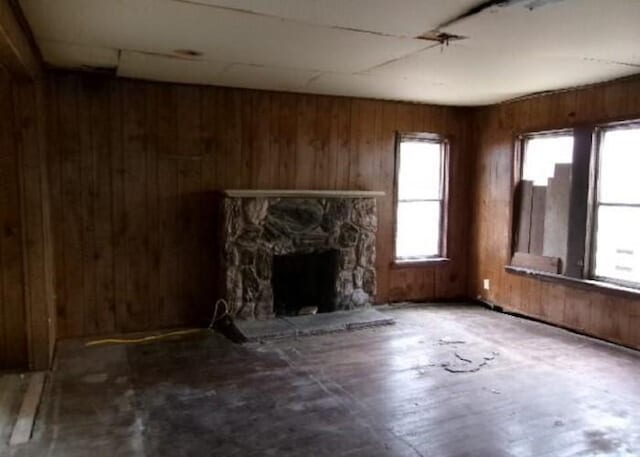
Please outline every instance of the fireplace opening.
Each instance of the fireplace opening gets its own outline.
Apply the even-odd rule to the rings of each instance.
[[[277,315],[292,316],[299,315],[302,308],[317,307],[317,313],[323,313],[335,311],[337,297],[336,284],[338,272],[338,251],[334,249],[325,251],[305,254],[274,255],[272,269],[272,283],[274,302],[274,310]]]

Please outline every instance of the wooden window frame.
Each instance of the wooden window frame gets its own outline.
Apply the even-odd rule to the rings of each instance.
[[[450,141],[445,137],[434,133],[414,132],[396,132],[394,160],[394,184],[393,201],[394,223],[393,256],[392,267],[399,267],[425,266],[448,262],[450,260],[447,256],[448,240],[449,200],[450,162]],[[407,140],[440,144],[441,150],[441,162],[440,179],[441,193],[440,206],[440,221],[438,247],[440,252],[436,255],[412,258],[398,258],[396,250],[397,246],[398,215],[399,197],[400,146],[402,142]]]
[[[515,143],[513,157],[512,182],[510,205],[510,223],[511,229],[508,242],[508,252],[510,252],[512,258],[516,251],[516,239],[515,234],[517,227],[518,221],[514,212],[517,188],[523,177],[524,159],[527,140],[538,138],[544,138],[548,137],[561,136],[569,134],[574,136],[575,143],[575,133],[573,128],[563,128],[561,129],[554,129],[530,132],[525,132],[517,134],[514,143]]]
[[[598,224],[598,210],[601,205],[599,201],[600,191],[600,172],[601,150],[603,136],[608,131],[631,129],[640,129],[640,119],[636,119],[625,121],[594,125],[593,132],[593,145],[591,171],[590,176],[591,180],[589,200],[589,206],[587,230],[588,238],[587,248],[585,254],[585,266],[584,271],[585,277],[591,280],[599,282],[612,284],[632,289],[640,289],[640,283],[599,276],[595,273],[597,238],[596,236]],[[640,204],[604,204],[607,206],[629,206],[639,208]]]
[[[518,222],[515,212],[516,192],[518,184],[522,180],[524,163],[525,145],[526,141],[533,138],[541,138],[571,134],[574,140],[571,172],[572,180],[570,193],[569,220],[571,235],[568,240],[566,266],[565,273],[559,275],[579,279],[589,278],[585,271],[587,255],[589,247],[588,242],[589,238],[588,229],[592,181],[593,137],[593,126],[581,126],[577,126],[522,133],[518,134],[515,139],[510,208],[510,225],[511,229],[508,248],[512,260],[516,252],[516,239],[515,234]]]
[[[510,262],[515,252],[515,232],[517,224],[517,218],[514,210],[517,186],[522,177],[522,171],[524,156],[524,142],[527,138],[572,132],[574,136],[574,151],[572,171],[572,179],[579,179],[577,185],[572,184],[569,221],[572,235],[567,256],[572,268],[564,274],[554,274],[529,268],[506,265],[505,270],[512,274],[534,277],[540,280],[558,282],[587,290],[610,292],[636,298],[640,296],[640,284],[595,276],[595,258],[599,180],[599,165],[602,134],[607,130],[640,127],[640,115],[631,119],[602,121],[586,124],[578,124],[563,128],[550,128],[546,130],[518,133],[514,139],[510,204],[510,230],[507,250],[511,253]]]

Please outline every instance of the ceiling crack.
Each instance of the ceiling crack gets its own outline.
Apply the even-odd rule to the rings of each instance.
[[[495,8],[503,8],[522,4],[526,4],[525,7],[531,10],[533,10],[551,3],[561,2],[567,0],[486,0],[471,8],[465,12],[441,24],[435,29],[436,31],[453,25],[468,18],[478,15]]]
[[[274,14],[260,12],[248,9],[217,5],[198,0],[171,0],[176,2],[200,6],[215,9],[239,13],[245,14],[283,21],[296,24],[328,29],[339,30],[385,37],[403,39],[417,39],[408,35],[400,35],[372,30],[328,24],[319,23],[300,20],[285,17]]]
[[[583,57],[582,60],[585,61],[601,63],[608,64],[626,66],[636,68],[640,68],[640,63],[635,63],[625,62],[613,60],[599,58]]]
[[[363,75],[380,68],[385,66],[402,60],[413,56],[425,51],[438,47],[442,46],[439,42],[431,45],[417,50],[401,56],[390,59],[379,64],[377,64],[367,69],[363,70],[353,73],[355,75]]]
[[[315,81],[320,78],[323,74],[324,73],[319,73],[314,75],[301,87],[306,88],[312,84]]]

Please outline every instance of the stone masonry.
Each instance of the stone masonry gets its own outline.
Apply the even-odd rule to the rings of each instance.
[[[266,319],[274,317],[271,277],[273,255],[318,252],[333,249],[338,251],[339,269],[335,286],[337,299],[335,310],[346,310],[370,306],[376,291],[375,254],[377,219],[375,198],[331,197],[327,198],[267,197],[228,197],[224,199],[223,258],[226,297],[233,315],[247,319]]]

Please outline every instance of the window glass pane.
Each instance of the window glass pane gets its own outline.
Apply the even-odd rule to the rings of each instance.
[[[441,207],[441,202],[398,202],[396,253],[397,258],[415,258],[439,255],[439,242]]]
[[[640,208],[613,206],[599,206],[597,220],[595,270],[595,276],[621,280],[640,284],[640,235]]]
[[[603,202],[618,203],[640,203],[640,183],[638,179],[638,172],[640,168],[640,128],[635,129],[625,129],[606,131],[603,136],[600,154],[600,165],[599,200]]]
[[[572,163],[573,149],[573,135],[555,135],[553,136],[537,137],[529,138],[525,141],[525,145],[522,180],[533,181],[534,185],[542,186],[546,186],[549,178],[554,176],[555,164]]]
[[[439,199],[441,196],[441,168],[442,150],[441,143],[413,141],[402,141],[400,145],[399,181],[398,196],[399,200],[432,199]]]

